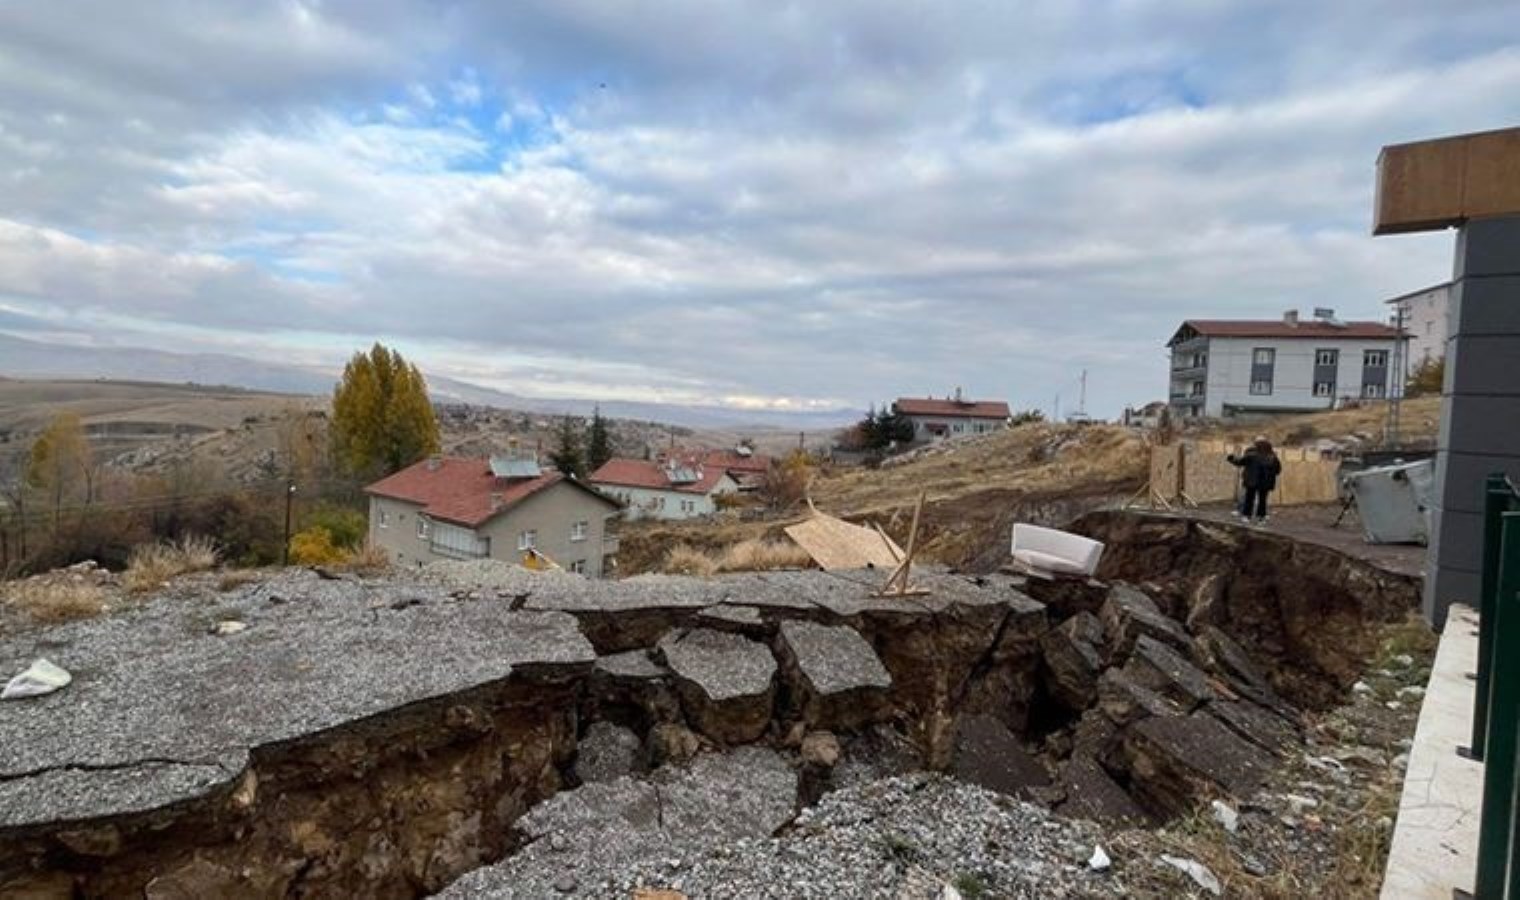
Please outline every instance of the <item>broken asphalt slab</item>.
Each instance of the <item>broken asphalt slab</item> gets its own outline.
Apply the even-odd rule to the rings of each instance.
[[[596,656],[570,616],[559,613],[510,613],[499,603],[458,603],[437,587],[399,582],[326,581],[308,572],[289,571],[268,582],[192,604],[163,600],[114,616],[9,636],[0,645],[0,666],[18,667],[43,651],[76,675],[68,691],[8,704],[0,718],[0,829],[151,810],[199,797],[235,781],[255,749],[346,725],[392,709],[506,680],[589,669]],[[207,633],[208,622],[230,618],[248,623],[247,631],[224,637]]]

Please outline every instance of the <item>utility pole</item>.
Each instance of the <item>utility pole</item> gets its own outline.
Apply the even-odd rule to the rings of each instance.
[[[1400,443],[1401,419],[1401,401],[1408,378],[1405,344],[1405,319],[1403,303],[1396,306],[1396,317],[1395,322],[1397,334],[1388,369],[1392,383],[1388,386],[1388,412],[1385,441],[1390,449],[1398,449]]]
[[[293,498],[296,492],[296,487],[294,481],[288,481],[285,499],[284,532],[284,540],[282,546],[282,566],[289,566],[289,548],[291,537],[292,512]]]

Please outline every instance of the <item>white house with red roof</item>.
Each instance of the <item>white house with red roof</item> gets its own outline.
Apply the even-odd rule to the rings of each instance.
[[[607,535],[606,521],[620,510],[617,502],[582,483],[553,470],[543,471],[533,457],[514,453],[489,459],[433,457],[417,463],[364,488],[369,497],[369,535],[371,543],[385,549],[395,565],[411,566],[442,559],[492,558],[521,563],[531,550],[545,555],[566,570],[597,578],[605,572],[607,558],[615,552],[616,542]]]
[[[659,461],[613,458],[590,475],[587,481],[599,490],[623,503],[627,519],[651,518],[669,520],[688,519],[711,515],[717,511],[717,496],[738,492],[739,482],[722,466],[708,465],[702,456],[668,457]]]
[[[971,400],[964,397],[958,388],[953,396],[944,398],[898,398],[893,405],[894,412],[912,423],[914,430],[913,443],[923,443],[955,437],[992,432],[1006,427],[1011,416],[1009,405],[1005,401]]]
[[[1351,400],[1381,400],[1399,385],[1394,369],[1400,337],[1396,328],[1376,321],[1338,321],[1331,310],[1319,310],[1312,320],[1302,320],[1294,310],[1277,320],[1186,320],[1167,343],[1171,353],[1169,404],[1174,415],[1185,418],[1214,418],[1254,414],[1297,413],[1335,408]]]
[[[758,490],[769,470],[773,461],[771,456],[754,452],[753,448],[742,444],[731,449],[676,450],[660,454],[658,460],[662,463],[669,459],[699,464],[703,469],[721,469],[734,479],[740,492]]]

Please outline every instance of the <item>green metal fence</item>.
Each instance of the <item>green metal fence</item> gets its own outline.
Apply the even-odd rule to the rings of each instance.
[[[1486,481],[1479,629],[1479,647],[1471,756],[1485,763],[1474,897],[1480,898],[1520,898],[1520,832],[1516,820],[1520,767],[1520,648],[1520,487],[1502,475],[1491,475]]]

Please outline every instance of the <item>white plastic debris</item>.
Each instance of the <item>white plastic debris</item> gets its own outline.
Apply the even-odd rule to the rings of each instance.
[[[39,658],[33,662],[29,668],[11,679],[0,694],[0,699],[18,699],[49,694],[66,686],[73,680],[69,672],[45,659]]]
[[[939,896],[939,900],[963,900],[963,896],[959,890],[950,884],[945,884],[942,889]]]
[[[1212,801],[1211,806],[1213,817],[1226,831],[1232,834],[1237,833],[1239,816],[1237,811],[1218,799]]]
[[[1093,853],[1088,862],[1088,866],[1092,871],[1101,872],[1108,870],[1111,865],[1111,859],[1105,851],[1100,845],[1095,845]]]
[[[1197,886],[1213,895],[1218,896],[1222,893],[1222,884],[1210,869],[1195,860],[1167,855],[1161,855],[1161,861],[1181,871],[1189,877]]]
[[[219,636],[228,636],[237,634],[247,629],[247,624],[243,622],[235,620],[225,620],[217,623],[213,630],[213,634]]]
[[[1365,682],[1359,680],[1352,685],[1352,692],[1359,694],[1368,694],[1372,693],[1372,687]]]

